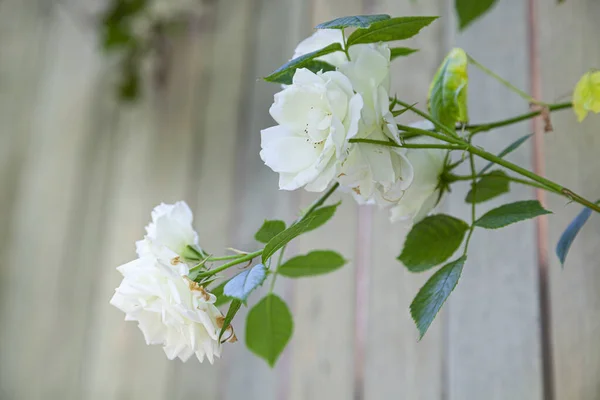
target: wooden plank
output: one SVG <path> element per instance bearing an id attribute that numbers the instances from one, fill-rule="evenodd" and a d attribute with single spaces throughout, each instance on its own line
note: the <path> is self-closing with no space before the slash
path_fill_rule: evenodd
<path id="1" fill-rule="evenodd" d="M 445 351 L 447 383 L 445 389 L 449 399 L 541 399 L 542 393 L 539 329 L 539 314 L 534 222 L 526 222 L 497 231 L 479 230 L 474 234 L 468 259 L 459 284 L 445 307 L 448 326 Z M 456 36 L 456 45 L 462 47 L 476 59 L 518 87 L 528 90 L 528 67 L 526 13 L 526 2 L 504 1 L 496 4 L 492 11 Z M 474 67 L 470 67 L 469 102 L 471 119 L 473 123 L 499 119 L 525 112 L 528 108 L 526 102 Z M 524 123 L 478 136 L 474 143 L 494 152 L 498 152 L 512 141 L 530 131 L 530 124 Z M 478 207 L 478 215 L 489 209 L 507 202 L 532 198 L 533 192 L 528 188 L 512 185 L 512 192 Z M 454 190 L 446 203 L 448 212 L 469 220 L 469 207 L 463 201 L 468 186 L 465 182 L 462 188 Z M 509 157 L 519 164 L 530 168 L 530 144 L 522 147 Z M 470 172 L 466 165 L 460 171 L 465 174 Z M 508 31 L 506 21 L 511 21 Z"/>
<path id="2" fill-rule="evenodd" d="M 343 269 L 327 276 L 294 281 L 293 313 L 295 320 L 295 329 L 291 352 L 291 388 L 289 394 L 289 399 L 330 398 L 350 399 L 354 395 L 354 361 L 355 285 L 357 234 L 357 207 L 351 196 L 338 194 L 333 197 L 331 202 L 343 199 L 343 203 L 338 209 L 332 221 L 325 226 L 307 236 L 297 239 L 297 248 L 299 253 L 305 253 L 317 249 L 334 249 L 351 261 Z M 312 26 L 336 17 L 362 13 L 362 4 L 361 0 L 345 1 L 327 1 L 315 0 L 313 6 L 313 15 Z M 319 196 L 302 191 L 301 202 L 304 207 Z"/>
<path id="3" fill-rule="evenodd" d="M 273 95 L 278 89 L 277 85 L 268 84 L 257 78 L 270 73 L 291 56 L 290 35 L 294 35 L 290 27 L 296 26 L 303 13 L 305 1 L 293 0 L 280 1 L 256 0 L 251 4 L 251 23 L 246 34 L 245 73 L 242 81 L 245 91 L 241 98 L 241 105 L 236 146 L 237 165 L 234 198 L 236 208 L 230 228 L 232 235 L 230 243 L 237 248 L 250 250 L 258 246 L 253 237 L 265 218 L 293 219 L 292 207 L 294 194 L 278 191 L 277 176 L 265 166 L 259 156 L 260 146 L 260 130 L 274 124 L 267 110 L 273 100 Z M 237 316 L 237 335 L 240 343 L 228 349 L 228 366 L 222 379 L 224 399 L 254 398 L 269 399 L 279 398 L 286 381 L 286 372 L 280 359 L 277 369 L 271 370 L 264 360 L 258 358 L 245 347 L 245 321 L 248 308 L 243 308 Z M 263 289 L 254 294 L 247 305 L 251 307 L 267 292 L 268 284 Z"/>
<path id="4" fill-rule="evenodd" d="M 375 209 L 373 219 L 372 255 L 369 264 L 368 332 L 365 365 L 365 399 L 401 398 L 406 399 L 436 399 L 442 397 L 442 344 L 443 323 L 437 322 L 432 326 L 423 340 L 418 343 L 418 333 L 409 311 L 411 301 L 430 274 L 414 274 L 409 272 L 395 259 L 400 253 L 405 236 L 410 228 L 406 223 L 390 223 L 388 211 Z M 437 68 L 445 49 L 439 40 L 444 30 L 445 19 L 440 19 L 424 30 L 413 40 L 402 45 L 421 49 L 416 54 L 395 60 L 392 64 L 392 96 L 395 92 L 403 100 L 410 103 L 418 102 L 421 107 L 425 105 L 429 83 Z M 438 0 L 413 2 L 379 1 L 368 12 L 379 13 L 388 13 L 394 16 L 429 15 L 442 15 L 444 7 Z"/>
<path id="5" fill-rule="evenodd" d="M 2 326 L 15 326 L 10 346 L 17 350 L 27 348 L 32 351 L 18 353 L 11 364 L 16 372 L 14 379 L 16 398 L 61 397 L 73 388 L 68 378 L 72 364 L 60 362 L 65 358 L 69 358 L 67 349 L 62 348 L 63 356 L 55 357 L 59 350 L 47 343 L 56 343 L 57 331 L 73 323 L 77 323 L 62 305 L 64 299 L 70 295 L 63 285 L 64 260 L 78 251 L 70 240 L 69 229 L 79 197 L 79 173 L 83 164 L 82 153 L 91 132 L 86 129 L 88 100 L 93 94 L 92 78 L 97 73 L 96 60 L 93 55 L 93 38 L 91 34 L 78 31 L 52 8 L 40 7 L 37 11 L 50 21 L 50 30 L 45 37 L 45 46 L 41 50 L 47 68 L 37 71 L 39 87 L 36 98 L 21 106 L 30 113 L 25 118 L 31 122 L 31 131 L 26 154 L 16 147 L 15 156 L 23 157 L 23 166 L 13 212 L 14 224 L 7 252 L 8 265 L 22 265 L 23 254 L 27 255 L 28 270 L 25 274 L 20 267 L 12 271 L 11 288 L 15 291 L 8 302 L 13 319 Z M 44 308 L 40 308 L 38 296 L 31 296 L 31 286 L 44 288 Z M 49 362 L 58 362 L 54 369 L 46 369 Z M 32 385 L 30 377 L 35 375 L 40 377 Z M 55 100 L 65 94 L 64 101 Z M 63 44 L 57 50 L 56 43 Z M 39 341 L 42 336 L 48 341 Z"/>
<path id="6" fill-rule="evenodd" d="M 108 239 L 100 262 L 105 272 L 99 279 L 100 290 L 92 308 L 95 313 L 89 340 L 97 345 L 84 372 L 84 392 L 91 398 L 162 398 L 172 390 L 177 361 L 168 361 L 160 346 L 146 346 L 135 323 L 123 323 L 123 314 L 106 304 L 108 294 L 119 284 L 121 277 L 113 268 L 135 257 L 134 242 L 142 237 L 144 226 L 148 223 L 151 209 L 161 202 L 171 203 L 178 200 L 189 200 L 189 187 L 193 153 L 194 132 L 192 124 L 197 112 L 193 101 L 194 89 L 202 71 L 201 55 L 206 46 L 185 33 L 172 40 L 171 63 L 166 86 L 158 88 L 151 84 L 146 85 L 143 96 L 135 105 L 123 108 L 123 112 L 112 118 L 118 118 L 116 152 L 111 200 L 107 206 L 107 228 L 104 234 Z M 207 392 L 216 386 L 216 382 L 206 382 Z"/>
<path id="7" fill-rule="evenodd" d="M 242 105 L 239 99 L 242 93 L 245 64 L 245 41 L 241 39 L 248 30 L 251 14 L 251 2 L 240 3 L 234 0 L 225 0 L 217 3 L 214 11 L 203 19 L 208 26 L 200 26 L 198 34 L 211 45 L 203 51 L 202 63 L 207 65 L 196 85 L 194 106 L 202 112 L 193 121 L 195 135 L 192 177 L 191 184 L 195 222 L 201 245 L 210 252 L 217 254 L 226 254 L 226 248 L 232 245 L 230 239 L 234 211 L 237 203 L 234 196 L 236 155 L 235 151 L 238 126 L 238 118 Z M 200 395 L 208 399 L 219 399 L 225 390 L 223 376 L 230 363 L 231 346 L 240 347 L 245 345 L 239 342 L 235 345 L 225 344 L 221 356 L 213 366 L 206 362 L 202 364 L 195 362 L 175 365 L 171 386 L 175 398 L 186 399 Z M 235 324 L 236 331 L 242 328 L 241 324 Z M 226 307 L 222 307 L 223 313 L 227 311 Z"/>
<path id="8" fill-rule="evenodd" d="M 572 219 L 582 208 L 576 204 L 569 204 L 564 198 L 548 195 L 548 206 L 555 214 L 549 217 L 549 248 L 555 393 L 555 399 L 598 399 L 598 378 L 600 371 L 600 273 L 598 267 L 600 255 L 598 244 L 600 233 L 597 216 L 593 216 L 574 242 L 563 271 L 554 253 L 555 246 L 561 234 Z M 590 68 L 597 67 L 600 62 L 600 51 L 594 43 L 594 39 L 600 32 L 597 22 L 597 16 L 600 12 L 600 4 L 592 1 L 573 1 L 558 5 L 551 2 L 539 2 L 540 48 L 544 99 L 551 101 L 568 101 L 580 76 Z M 596 173 L 600 167 L 600 160 L 597 155 L 600 142 L 598 135 L 599 116 L 591 115 L 579 125 L 573 112 L 569 110 L 551 115 L 554 132 L 545 135 L 545 155 L 547 176 L 593 201 L 600 197 L 600 184 Z"/>
<path id="9" fill-rule="evenodd" d="M 6 398 L 16 398 L 22 393 L 20 367 L 19 363 L 22 353 L 16 345 L 22 333 L 19 323 L 25 310 L 24 305 L 21 301 L 24 293 L 19 290 L 27 279 L 19 268 L 21 264 L 12 264 L 8 261 L 17 257 L 12 246 L 18 245 L 19 240 L 13 237 L 19 230 L 16 226 L 24 217 L 16 217 L 17 205 L 22 196 L 21 181 L 29 154 L 27 145 L 33 132 L 32 108 L 39 91 L 40 76 L 47 67 L 45 62 L 46 52 L 44 51 L 52 18 L 47 15 L 38 2 L 25 2 L 13 0 L 0 2 L 0 75 L 2 79 L 0 83 L 0 172 L 0 206 L 3 211 L 0 215 L 0 254 L 5 261 L 0 268 L 0 392 Z"/>

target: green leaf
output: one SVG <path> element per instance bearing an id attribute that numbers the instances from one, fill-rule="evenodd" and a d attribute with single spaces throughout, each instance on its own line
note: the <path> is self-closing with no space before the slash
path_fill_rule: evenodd
<path id="1" fill-rule="evenodd" d="M 255 239 L 259 242 L 263 243 L 267 243 L 274 237 L 281 232 L 285 230 L 286 226 L 285 222 L 280 220 L 265 220 L 262 226 L 259 230 L 255 235 Z"/>
<path id="2" fill-rule="evenodd" d="M 565 230 L 558 241 L 556 249 L 556 253 L 560 261 L 563 267 L 569 250 L 578 233 L 585 224 L 591 215 L 592 210 L 586 207 L 576 216 Z"/>
<path id="3" fill-rule="evenodd" d="M 468 59 L 466 53 L 461 48 L 453 48 L 444 60 L 437 71 L 430 85 L 428 97 L 428 106 L 430 113 L 434 119 L 449 128 L 455 129 L 456 122 L 468 122 L 467 100 L 468 74 L 467 68 L 468 64 Z"/>
<path id="4" fill-rule="evenodd" d="M 372 23 L 369 28 L 363 29 L 358 29 L 348 37 L 347 44 L 349 46 L 357 44 L 383 42 L 407 39 L 414 36 L 424 27 L 434 21 L 438 17 L 398 17 Z"/>
<path id="5" fill-rule="evenodd" d="M 109 50 L 116 49 L 129 46 L 135 43 L 135 38 L 129 28 L 123 24 L 116 24 L 112 25 L 106 26 L 102 34 L 102 44 L 105 50 Z"/>
<path id="6" fill-rule="evenodd" d="M 293 323 L 292 316 L 285 302 L 275 294 L 269 294 L 253 307 L 248 314 L 246 326 L 246 345 L 253 352 L 260 357 L 266 360 L 272 368 L 290 339 L 293 331 Z"/>
<path id="7" fill-rule="evenodd" d="M 497 0 L 455 0 L 455 7 L 458 15 L 459 25 L 460 30 L 465 29 L 468 25 L 481 16 L 490 10 L 496 1 Z"/>
<path id="8" fill-rule="evenodd" d="M 211 293 L 216 296 L 216 300 L 214 304 L 217 307 L 226 304 L 232 300 L 232 299 L 224 294 L 224 287 L 227 283 L 229 281 L 224 281 L 217 286 L 211 289 L 209 289 L 210 293 Z"/>
<path id="9" fill-rule="evenodd" d="M 472 188 L 468 193 L 465 200 L 468 203 L 481 203 L 503 194 L 509 192 L 509 181 L 506 173 L 500 170 L 495 170 L 484 176 L 477 181 L 476 184 L 475 196 L 473 195 L 474 189 Z"/>
<path id="10" fill-rule="evenodd" d="M 407 56 L 413 53 L 418 51 L 418 49 L 414 49 L 405 47 L 398 47 L 396 48 L 391 48 L 391 60 L 392 60 L 398 57 Z"/>
<path id="11" fill-rule="evenodd" d="M 223 335 L 227 330 L 231 323 L 235 315 L 236 315 L 240 308 L 242 304 L 243 303 L 239 300 L 234 299 L 231 303 L 225 318 L 223 322 L 223 324 L 219 334 L 219 341 L 220 341 Z"/>
<path id="12" fill-rule="evenodd" d="M 532 134 L 527 134 L 509 145 L 497 155 L 500 158 L 502 158 L 514 151 L 530 138 L 534 135 Z M 482 175 L 488 170 L 495 164 L 494 162 L 490 162 L 480 171 L 478 175 Z"/>
<path id="13" fill-rule="evenodd" d="M 296 237 L 306 232 L 316 229 L 326 223 L 334 214 L 340 203 L 319 208 L 314 211 L 308 216 L 297 223 L 292 225 L 269 241 L 265 247 L 262 254 L 262 262 L 265 263 L 274 253 Z"/>
<path id="14" fill-rule="evenodd" d="M 441 264 L 454 254 L 462 242 L 466 231 L 469 229 L 469 225 L 465 222 L 454 217 L 443 214 L 439 214 L 427 217 L 413 226 L 406 239 L 402 253 L 398 258 L 411 272 L 420 272 Z"/>
<path id="15" fill-rule="evenodd" d="M 342 267 L 347 261 L 339 254 L 333 251 L 323 250 L 316 250 L 304 255 L 293 257 L 278 268 L 278 273 L 284 276 L 293 278 L 320 275 L 334 271 Z"/>
<path id="16" fill-rule="evenodd" d="M 259 264 L 250 269 L 243 271 L 228 281 L 224 287 L 224 294 L 229 297 L 245 302 L 250 293 L 265 281 L 267 273 L 266 267 L 262 264 Z"/>
<path id="17" fill-rule="evenodd" d="M 264 78 L 265 81 L 284 84 L 291 84 L 296 70 L 300 68 L 308 68 L 313 72 L 317 72 L 321 70 L 326 71 L 330 71 L 335 70 L 335 67 L 323 61 L 316 60 L 314 59 L 337 51 L 343 51 L 342 47 L 340 43 L 333 43 L 324 48 L 298 57 L 288 62 L 276 70 L 268 76 Z"/>
<path id="18" fill-rule="evenodd" d="M 420 339 L 423 337 L 444 303 L 456 286 L 461 275 L 464 264 L 466 260 L 466 255 L 447 264 L 434 274 L 419 291 L 410 306 L 411 315 L 416 324 L 420 334 Z"/>
<path id="19" fill-rule="evenodd" d="M 370 27 L 372 23 L 379 21 L 386 20 L 390 19 L 390 16 L 386 14 L 375 14 L 373 15 L 365 15 L 349 16 L 337 18 L 320 24 L 316 26 L 316 29 L 342 29 L 348 27 L 366 28 Z"/>
<path id="20" fill-rule="evenodd" d="M 547 214 L 551 214 L 551 212 L 543 208 L 538 200 L 529 200 L 527 201 L 521 201 L 508 204 L 501 206 L 490 211 L 485 214 L 476 221 L 474 225 L 480 227 L 488 229 L 498 229 L 517 222 L 537 217 L 538 216 Z"/>

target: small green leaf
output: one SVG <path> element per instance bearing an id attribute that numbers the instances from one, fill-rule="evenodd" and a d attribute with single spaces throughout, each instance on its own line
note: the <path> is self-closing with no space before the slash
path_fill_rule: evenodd
<path id="1" fill-rule="evenodd" d="M 231 303 L 225 318 L 223 322 L 223 325 L 220 331 L 219 336 L 219 341 L 220 341 L 223 335 L 227 330 L 231 323 L 235 315 L 236 315 L 240 308 L 242 304 L 243 303 L 239 300 L 234 299 Z"/>
<path id="2" fill-rule="evenodd" d="M 404 40 L 414 36 L 424 27 L 427 26 L 438 17 L 398 17 L 372 23 L 369 28 L 363 29 L 358 29 L 348 37 L 347 44 L 349 46 L 357 44 L 385 42 L 399 40 Z"/>
<path id="3" fill-rule="evenodd" d="M 255 235 L 255 239 L 259 242 L 263 243 L 267 243 L 274 237 L 281 232 L 285 230 L 286 226 L 285 222 L 280 220 L 265 220 L 262 226 L 259 230 Z"/>
<path id="4" fill-rule="evenodd" d="M 507 204 L 491 210 L 477 220 L 474 225 L 480 227 L 488 229 L 498 229 L 514 223 L 533 218 L 542 215 L 551 214 L 551 212 L 543 208 L 538 200 L 530 200 L 526 201 L 521 201 Z"/>
<path id="5" fill-rule="evenodd" d="M 418 49 L 414 49 L 405 47 L 399 47 L 395 48 L 391 48 L 391 60 L 392 60 L 398 57 L 407 56 L 418 51 Z"/>
<path id="6" fill-rule="evenodd" d="M 497 0 L 455 0 L 455 6 L 458 16 L 460 30 L 464 29 L 472 22 L 477 19 L 490 10 L 496 1 Z"/>
<path id="7" fill-rule="evenodd" d="M 260 357 L 266 360 L 272 368 L 290 339 L 293 331 L 293 323 L 292 316 L 285 302 L 275 294 L 269 294 L 253 307 L 248 314 L 246 326 L 246 345 L 253 352 Z"/>
<path id="8" fill-rule="evenodd" d="M 297 256 L 289 260 L 279 267 L 278 272 L 280 274 L 287 277 L 302 277 L 320 275 L 334 271 L 342 267 L 347 261 L 339 254 L 333 251 L 323 250 L 316 250 L 305 255 Z"/>
<path id="9" fill-rule="evenodd" d="M 467 223 L 459 219 L 443 214 L 439 214 L 427 217 L 413 226 L 406 239 L 402 253 L 398 258 L 411 272 L 420 272 L 441 264 L 454 254 L 462 242 L 465 234 L 469 227 Z"/>
<path id="10" fill-rule="evenodd" d="M 224 294 L 224 287 L 227 283 L 229 281 L 224 281 L 217 286 L 211 289 L 209 289 L 210 293 L 211 293 L 216 296 L 216 300 L 214 304 L 217 307 L 226 304 L 232 300 L 232 299 Z"/>
<path id="11" fill-rule="evenodd" d="M 434 274 L 419 291 L 410 306 L 411 315 L 416 324 L 420 334 L 420 339 L 423 337 L 444 303 L 456 286 L 461 275 L 464 264 L 466 260 L 466 255 L 460 258 L 447 264 Z"/>
<path id="12" fill-rule="evenodd" d="M 591 216 L 592 210 L 586 207 L 572 220 L 572 221 L 562 234 L 557 244 L 556 253 L 560 261 L 563 267 L 569 250 L 571 246 L 577 235 L 589 218 Z"/>
<path id="13" fill-rule="evenodd" d="M 276 70 L 268 76 L 264 78 L 265 81 L 284 84 L 291 84 L 296 70 L 302 68 L 308 68 L 313 72 L 317 72 L 321 70 L 326 71 L 335 70 L 335 67 L 323 61 L 316 60 L 314 59 L 337 51 L 343 51 L 342 47 L 340 43 L 333 43 L 320 50 L 305 54 L 288 62 Z"/>
<path id="14" fill-rule="evenodd" d="M 467 99 L 468 77 L 468 59 L 466 53 L 461 48 L 453 48 L 442 63 L 436 73 L 430 85 L 428 97 L 428 108 L 433 118 L 449 128 L 455 129 L 456 122 L 468 123 Z"/>
<path id="15" fill-rule="evenodd" d="M 500 158 L 502 158 L 514 151 L 530 138 L 534 135 L 532 134 L 527 134 L 509 145 L 497 155 Z M 490 162 L 480 171 L 478 175 L 482 175 L 494 165 L 496 163 Z"/>
<path id="16" fill-rule="evenodd" d="M 229 297 L 245 302 L 250 293 L 264 282 L 266 278 L 267 270 L 263 264 L 259 264 L 250 269 L 243 271 L 228 281 L 224 287 L 224 294 Z"/>
<path id="17" fill-rule="evenodd" d="M 465 201 L 468 203 L 481 203 L 501 195 L 505 193 L 509 192 L 509 181 L 507 176 L 503 171 L 495 170 L 484 176 L 477 181 L 476 184 L 475 196 L 473 196 L 474 191 L 473 187 L 467 194 Z"/>
<path id="18" fill-rule="evenodd" d="M 326 223 L 334 214 L 340 203 L 319 208 L 312 212 L 310 215 L 299 222 L 292 225 L 269 241 L 265 247 L 262 254 L 262 260 L 264 264 L 274 253 L 296 237 L 306 232 L 316 229 Z"/>
<path id="19" fill-rule="evenodd" d="M 385 14 L 376 14 L 372 15 L 365 15 L 349 16 L 337 18 L 320 24 L 316 26 L 316 29 L 342 29 L 348 27 L 366 28 L 370 27 L 372 23 L 379 21 L 390 19 L 390 16 Z"/>

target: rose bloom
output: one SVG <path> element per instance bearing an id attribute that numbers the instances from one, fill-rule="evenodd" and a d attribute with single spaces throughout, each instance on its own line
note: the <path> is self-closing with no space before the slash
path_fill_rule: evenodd
<path id="1" fill-rule="evenodd" d="M 151 214 L 152 220 L 150 224 L 146 227 L 146 235 L 143 240 L 136 243 L 137 252 L 139 257 L 150 254 L 168 261 L 187 253 L 187 246 L 198 247 L 198 236 L 192 225 L 193 221 L 193 214 L 187 203 L 180 201 L 173 204 L 166 204 L 162 203 L 154 208 Z"/>
<path id="2" fill-rule="evenodd" d="M 336 174 L 337 160 L 345 157 L 348 144 L 347 140 L 355 136 L 358 131 L 358 123 L 363 102 L 360 95 L 355 94 L 347 77 L 336 71 L 314 73 L 307 69 L 298 69 L 294 74 L 293 83 L 275 95 L 275 100 L 270 109 L 270 114 L 279 125 L 261 131 L 261 158 L 272 170 L 280 174 L 279 185 L 282 190 L 294 190 L 304 186 L 307 191 L 319 192 L 325 190 Z"/>
<path id="3" fill-rule="evenodd" d="M 447 150 L 441 149 L 407 149 L 406 153 L 406 157 L 412 165 L 414 169 L 414 175 L 412 183 L 403 193 L 401 198 L 391 210 L 391 220 L 394 221 L 410 220 L 414 223 L 418 222 L 429 214 L 441 199 L 441 182 L 440 177 L 444 170 L 447 152 Z M 408 143 L 421 144 L 439 144 L 443 142 L 427 137 L 420 137 L 408 141 Z M 427 121 L 410 125 L 423 129 L 433 129 L 433 124 Z"/>
<path id="4" fill-rule="evenodd" d="M 390 49 L 386 44 L 350 46 L 349 51 L 351 60 L 339 68 L 351 81 L 354 89 L 361 95 L 364 101 L 357 138 L 400 143 L 397 127 L 389 108 L 389 87 Z M 412 182 L 413 169 L 406 157 L 404 149 L 364 143 L 353 143 L 348 156 L 343 162 L 337 179 L 343 185 L 352 189 L 359 203 L 377 203 L 381 205 L 390 205 L 398 201 L 403 192 Z"/>
<path id="5" fill-rule="evenodd" d="M 324 48 L 334 43 L 339 43 L 343 46 L 343 40 L 342 31 L 338 29 L 319 29 L 314 32 L 314 34 L 300 42 L 296 48 L 292 59 L 296 58 L 301 56 Z M 336 67 L 339 67 L 348 61 L 344 51 L 339 51 L 316 58 L 317 60 L 326 62 Z"/>
<path id="6" fill-rule="evenodd" d="M 188 246 L 197 244 L 197 235 L 191 225 L 193 216 L 188 206 L 183 201 L 172 205 L 161 204 L 152 211 L 152 222 L 148 225 L 146 238 L 136 244 L 139 258 L 117 268 L 123 276 L 123 280 L 109 303 L 126 313 L 126 321 L 136 321 L 148 344 L 162 344 L 168 358 L 173 359 L 177 357 L 184 361 L 194 354 L 202 362 L 205 356 L 212 364 L 215 356 L 219 358 L 221 348 L 218 336 L 225 318 L 214 305 L 216 297 L 188 278 L 189 266 L 181 254 Z M 236 341 L 233 329 L 229 325 L 223 339 L 229 341 Z"/>

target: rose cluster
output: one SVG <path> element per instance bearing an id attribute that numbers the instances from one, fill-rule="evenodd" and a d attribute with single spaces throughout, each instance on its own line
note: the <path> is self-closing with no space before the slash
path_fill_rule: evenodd
<path id="1" fill-rule="evenodd" d="M 198 237 L 192 226 L 192 213 L 186 203 L 180 202 L 171 205 L 161 204 L 152 211 L 152 221 L 146 228 L 147 233 L 143 240 L 136 242 L 138 259 L 117 268 L 124 278 L 110 302 L 116 307 L 126 313 L 126 320 L 137 322 L 148 344 L 162 344 L 168 359 L 178 358 L 185 361 L 195 354 L 201 363 L 205 357 L 212 363 L 215 356 L 220 357 L 220 345 L 219 334 L 224 322 L 224 317 L 214 304 L 217 298 L 187 276 L 190 274 L 191 253 L 197 248 Z M 237 340 L 230 325 L 221 340 L 233 342 Z"/>
<path id="2" fill-rule="evenodd" d="M 343 51 L 328 54 L 316 59 L 334 66 L 336 70 L 313 72 L 305 67 L 295 70 L 292 83 L 275 95 L 269 112 L 278 125 L 261 131 L 261 159 L 274 171 L 278 173 L 280 190 L 295 190 L 302 187 L 309 191 L 322 192 L 333 182 L 338 182 L 342 188 L 351 191 L 359 204 L 377 204 L 383 207 L 391 207 L 391 220 L 417 220 L 425 216 L 438 203 L 440 196 L 440 176 L 443 171 L 447 151 L 439 149 L 409 149 L 400 147 L 404 144 L 390 108 L 390 47 L 384 43 L 371 44 L 356 44 Z M 335 43 L 344 44 L 342 31 L 337 29 L 320 29 L 298 45 L 293 59 Z M 393 142 L 400 148 L 361 142 L 350 142 L 351 138 Z M 430 139 L 414 139 L 412 143 L 435 143 Z M 429 130 L 433 125 L 422 125 Z"/>

